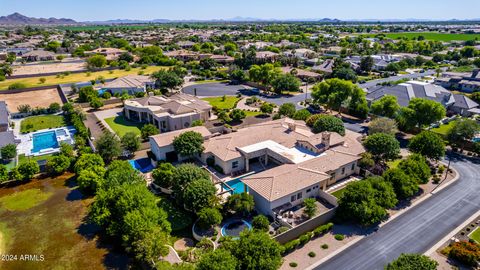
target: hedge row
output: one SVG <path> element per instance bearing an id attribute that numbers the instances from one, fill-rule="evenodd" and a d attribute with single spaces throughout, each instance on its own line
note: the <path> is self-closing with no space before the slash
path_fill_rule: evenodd
<path id="1" fill-rule="evenodd" d="M 334 224 L 332 223 L 327 223 L 316 228 L 312 231 L 306 233 L 302 235 L 298 238 L 288 242 L 283 245 L 283 248 L 282 253 L 285 254 L 289 253 L 293 251 L 297 248 L 302 246 L 309 242 L 312 238 L 318 237 L 326 233 L 332 229 Z"/>

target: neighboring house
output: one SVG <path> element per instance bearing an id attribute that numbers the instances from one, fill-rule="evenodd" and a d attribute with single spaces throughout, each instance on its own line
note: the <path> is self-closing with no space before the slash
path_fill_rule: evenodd
<path id="1" fill-rule="evenodd" d="M 332 74 L 333 72 L 334 63 L 335 63 L 333 59 L 326 59 L 322 64 L 312 67 L 312 70 L 328 75 Z"/>
<path id="2" fill-rule="evenodd" d="M 289 67 L 282 67 L 281 69 L 283 73 L 288 74 L 294 74 L 294 75 L 302 80 L 321 80 L 322 76 L 321 74 L 314 72 L 302 69 Z"/>
<path id="3" fill-rule="evenodd" d="M 314 58 L 316 55 L 316 53 L 312 50 L 303 48 L 299 48 L 291 51 L 284 52 L 283 54 L 288 57 L 295 57 L 303 60 L 308 59 Z"/>
<path id="4" fill-rule="evenodd" d="M 124 114 L 127 119 L 138 122 L 150 123 L 154 125 L 162 132 L 178 130 L 190 127 L 193 121 L 198 120 L 208 121 L 212 114 L 212 106 L 206 102 L 193 96 L 181 93 L 177 93 L 169 97 L 163 96 L 149 96 L 141 98 L 126 100 L 124 102 Z"/>
<path id="5" fill-rule="evenodd" d="M 147 89 L 155 88 L 155 80 L 148 76 L 138 75 L 129 75 L 127 76 L 118 78 L 104 84 L 100 87 L 99 92 L 103 93 L 104 92 L 109 92 L 112 94 L 127 92 L 129 95 L 133 95 L 139 92 L 146 92 Z"/>
<path id="6" fill-rule="evenodd" d="M 177 45 L 182 48 L 186 49 L 187 48 L 192 48 L 195 44 L 194 42 L 190 41 L 181 41 L 177 42 Z"/>
<path id="7" fill-rule="evenodd" d="M 344 48 L 337 46 L 333 46 L 331 47 L 330 47 L 322 49 L 323 55 L 326 56 L 339 56 Z"/>
<path id="8" fill-rule="evenodd" d="M 202 126 L 193 127 L 164 133 L 156 135 L 150 137 L 149 140 L 152 152 L 156 155 L 156 160 L 159 161 L 165 160 L 171 162 L 182 161 L 185 157 L 180 156 L 176 153 L 172 143 L 174 138 L 185 132 L 190 131 L 198 132 L 202 135 L 205 140 L 212 136 L 212 134 L 206 127 Z"/>
<path id="9" fill-rule="evenodd" d="M 444 77 L 436 79 L 435 83 L 449 89 L 455 90 L 459 90 L 470 93 L 480 91 L 480 69 L 475 69 L 471 75 L 467 75 L 460 73 L 447 73 L 443 74 Z"/>
<path id="10" fill-rule="evenodd" d="M 10 114 L 9 112 L 5 101 L 0 101 L 0 148 L 3 147 L 8 144 L 15 144 L 15 140 L 14 135 L 12 130 L 10 130 Z"/>
<path id="11" fill-rule="evenodd" d="M 397 62 L 402 59 L 402 57 L 395 55 L 381 54 L 383 55 L 373 55 L 371 56 L 373 60 L 373 69 L 381 71 L 386 69 L 385 68 L 391 63 Z M 350 63 L 353 66 L 359 67 L 362 59 L 365 56 L 351 56 L 346 59 L 346 62 Z"/>
<path id="12" fill-rule="evenodd" d="M 212 55 L 210 58 L 214 60 L 216 62 L 222 64 L 230 64 L 234 62 L 234 58 L 227 55 Z"/>
<path id="13" fill-rule="evenodd" d="M 107 60 L 114 60 L 118 59 L 119 56 L 128 51 L 124 50 L 115 48 L 97 48 L 97 49 L 90 51 L 86 51 L 83 53 L 87 56 L 89 56 L 99 54 L 105 56 Z"/>
<path id="14" fill-rule="evenodd" d="M 211 57 L 211 54 L 200 53 L 191 51 L 183 50 L 177 50 L 173 51 L 165 52 L 164 55 L 184 62 L 193 61 L 198 61 L 202 59 Z"/>
<path id="15" fill-rule="evenodd" d="M 55 53 L 49 51 L 39 50 L 36 50 L 32 51 L 22 54 L 22 58 L 27 61 L 29 62 L 42 61 L 51 61 L 55 60 Z"/>
<path id="16" fill-rule="evenodd" d="M 399 106 L 406 107 L 413 98 L 423 98 L 436 101 L 442 104 L 449 111 L 465 116 L 469 116 L 475 113 L 475 110 L 471 111 L 471 109 L 477 108 L 479 105 L 467 97 L 459 97 L 462 95 L 455 95 L 441 86 L 417 81 L 410 81 L 408 82 L 392 86 L 384 86 L 378 85 L 367 89 L 367 93 L 366 98 L 369 105 L 387 95 L 396 96 Z"/>
<path id="17" fill-rule="evenodd" d="M 305 198 L 316 197 L 321 190 L 325 191 L 328 186 L 359 172 L 358 161 L 365 151 L 359 139 L 362 135 L 347 130 L 344 137 L 332 132 L 325 132 L 315 135 L 304 122 L 285 118 L 242 128 L 235 132 L 216 136 L 199 127 L 197 131 L 204 136 L 204 150 L 198 159 L 204 164 L 213 164 L 226 175 L 236 175 L 251 172 L 263 171 L 240 179 L 248 187 L 248 191 L 254 198 L 257 210 L 263 214 L 273 216 L 276 208 L 287 205 L 293 206 L 301 204 Z M 156 157 L 175 158 L 171 145 L 175 136 L 184 132 L 183 130 L 173 135 L 163 134 L 152 136 L 150 140 L 152 151 Z"/>
<path id="18" fill-rule="evenodd" d="M 273 62 L 277 60 L 278 56 L 278 54 L 273 52 L 267 51 L 258 51 L 260 52 L 256 52 L 256 56 L 255 57 L 257 62 L 262 63 Z"/>

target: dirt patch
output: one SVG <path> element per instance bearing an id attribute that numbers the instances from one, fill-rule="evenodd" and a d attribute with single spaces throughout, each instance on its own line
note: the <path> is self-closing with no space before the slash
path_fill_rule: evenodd
<path id="1" fill-rule="evenodd" d="M 174 246 L 175 250 L 179 251 L 183 251 L 187 250 L 187 249 L 195 246 L 193 240 L 189 238 L 184 238 L 177 240 L 174 244 Z"/>
<path id="2" fill-rule="evenodd" d="M 59 94 L 56 88 L 52 88 L 50 89 L 24 92 L 20 93 L 8 94 L 2 94 L 0 91 L 0 100 L 4 100 L 7 104 L 9 111 L 13 113 L 18 112 L 17 108 L 19 105 L 26 104 L 30 105 L 32 108 L 39 107 L 48 107 L 52 103 L 56 102 L 60 104 L 63 104 Z"/>
<path id="3" fill-rule="evenodd" d="M 24 65 L 20 66 L 15 66 L 13 69 L 13 75 L 22 75 L 41 74 L 45 73 L 64 72 L 81 70 L 85 70 L 85 62 L 65 62 L 63 63 L 37 64 Z"/>

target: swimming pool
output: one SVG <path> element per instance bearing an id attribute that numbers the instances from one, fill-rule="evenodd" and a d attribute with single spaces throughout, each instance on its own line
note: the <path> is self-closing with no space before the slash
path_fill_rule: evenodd
<path id="1" fill-rule="evenodd" d="M 231 194 L 238 194 L 246 192 L 248 192 L 248 188 L 241 180 L 241 178 L 236 178 L 225 183 L 228 185 L 223 184 L 223 187 L 227 189 L 229 185 L 233 190 L 231 192 Z"/>
<path id="2" fill-rule="evenodd" d="M 130 165 L 135 169 L 143 173 L 146 173 L 152 171 L 154 168 L 149 158 L 144 158 L 140 159 L 134 160 L 129 160 Z"/>
<path id="3" fill-rule="evenodd" d="M 37 153 L 42 151 L 43 150 L 51 148 L 58 148 L 59 146 L 57 139 L 56 132 L 54 131 L 47 131 L 49 132 L 45 132 L 37 133 L 33 134 L 33 146 L 32 153 Z"/>
<path id="4" fill-rule="evenodd" d="M 245 230 L 250 230 L 252 229 L 252 225 L 248 222 L 246 220 L 240 219 L 242 220 L 235 219 L 234 220 L 228 221 L 222 226 L 221 231 L 221 235 L 224 236 L 231 236 L 235 239 L 239 237 L 240 233 Z"/>

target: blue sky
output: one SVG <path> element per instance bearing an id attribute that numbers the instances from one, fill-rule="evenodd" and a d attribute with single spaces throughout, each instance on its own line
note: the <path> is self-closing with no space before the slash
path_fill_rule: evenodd
<path id="1" fill-rule="evenodd" d="M 226 19 L 241 16 L 268 19 L 330 18 L 347 19 L 408 19 L 412 18 L 423 19 L 465 19 L 480 18 L 480 0 L 340 0 L 237 0 L 233 1 L 223 0 L 0 0 L 0 16 L 18 12 L 27 16 L 40 17 L 64 17 L 82 21 L 90 20 L 129 19 Z"/>

